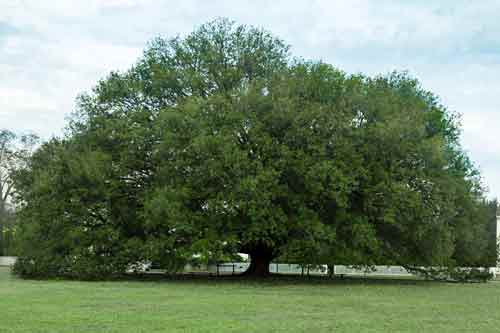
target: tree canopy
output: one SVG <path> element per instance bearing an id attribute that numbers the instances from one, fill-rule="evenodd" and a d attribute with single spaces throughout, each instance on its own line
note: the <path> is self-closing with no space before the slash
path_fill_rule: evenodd
<path id="1" fill-rule="evenodd" d="M 44 143 L 17 178 L 17 198 L 21 205 L 23 243 L 16 271 L 23 276 L 72 276 L 92 278 L 118 274 L 141 262 L 156 262 L 169 271 L 176 271 L 195 256 L 217 261 L 237 253 L 247 253 L 252 261 L 247 274 L 267 275 L 270 261 L 276 258 L 302 264 L 341 264 L 356 265 L 395 264 L 407 267 L 473 267 L 486 266 L 491 218 L 478 212 L 485 207 L 479 174 L 459 144 L 460 129 L 458 116 L 441 105 L 438 98 L 405 73 L 394 72 L 384 76 L 349 75 L 325 63 L 292 58 L 287 44 L 265 31 L 221 19 L 205 24 L 184 38 L 154 39 L 134 66 L 127 71 L 111 73 L 89 93 L 82 95 L 65 137 Z"/>

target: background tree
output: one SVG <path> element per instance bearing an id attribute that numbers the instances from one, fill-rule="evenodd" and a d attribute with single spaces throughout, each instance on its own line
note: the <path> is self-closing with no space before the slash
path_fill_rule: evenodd
<path id="1" fill-rule="evenodd" d="M 496 217 L 498 214 L 497 212 L 499 208 L 497 200 L 485 200 L 481 206 L 480 204 L 476 218 L 480 219 L 484 219 L 484 224 L 486 231 L 486 248 L 485 255 L 483 259 L 486 266 L 493 267 L 497 267 L 500 262 L 498 261 L 499 255 L 499 239 L 497 239 L 497 221 Z"/>
<path id="2" fill-rule="evenodd" d="M 270 261 L 280 256 L 301 264 L 396 264 L 408 267 L 436 266 L 454 269 L 460 265 L 482 266 L 487 242 L 486 219 L 474 218 L 484 198 L 479 175 L 459 145 L 458 117 L 440 104 L 437 98 L 404 72 L 372 78 L 361 75 L 348 75 L 327 64 L 291 59 L 286 44 L 264 31 L 235 24 L 227 20 L 216 20 L 200 27 L 184 39 L 154 39 L 135 66 L 123 73 L 113 73 L 81 98 L 67 137 L 44 144 L 18 175 L 16 185 L 22 205 L 22 254 L 14 269 L 23 276 L 71 276 L 94 278 L 121 273 L 140 261 L 154 261 L 171 272 L 180 269 L 195 255 L 215 259 L 246 252 L 252 260 L 247 275 L 268 275 Z"/>
<path id="3" fill-rule="evenodd" d="M 19 136 L 12 132 L 4 129 L 0 131 L 0 255 L 4 255 L 8 246 L 7 247 L 6 240 L 10 244 L 12 243 L 13 213 L 12 196 L 14 189 L 14 181 L 13 176 L 16 171 L 23 168 L 33 149 L 38 139 L 34 134 Z M 7 224 L 9 227 L 8 231 L 6 228 Z"/>

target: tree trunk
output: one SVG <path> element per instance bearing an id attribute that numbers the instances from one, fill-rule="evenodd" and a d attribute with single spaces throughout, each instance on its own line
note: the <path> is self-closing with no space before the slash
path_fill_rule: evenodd
<path id="1" fill-rule="evenodd" d="M 260 248 L 255 250 L 248 253 L 250 258 L 250 265 L 247 270 L 243 274 L 244 276 L 257 277 L 264 277 L 270 275 L 270 271 L 269 267 L 271 262 L 274 257 L 271 250 L 264 249 Z"/>
<path id="2" fill-rule="evenodd" d="M 328 275 L 330 278 L 334 277 L 335 272 L 334 269 L 334 265 L 327 265 L 327 271 Z"/>

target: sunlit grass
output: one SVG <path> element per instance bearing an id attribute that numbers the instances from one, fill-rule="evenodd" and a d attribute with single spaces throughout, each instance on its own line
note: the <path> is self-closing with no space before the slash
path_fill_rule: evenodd
<path id="1" fill-rule="evenodd" d="M 52 281 L 29 281 L 12 278 L 6 268 L 0 268 L 0 332 L 242 332 L 498 332 L 500 328 L 500 283 L 494 282 L 483 284 L 450 284 L 419 281 L 406 281 L 344 280 L 336 281 L 292 279 L 264 281 L 208 278 L 182 281 L 126 281 L 104 282 Z"/>

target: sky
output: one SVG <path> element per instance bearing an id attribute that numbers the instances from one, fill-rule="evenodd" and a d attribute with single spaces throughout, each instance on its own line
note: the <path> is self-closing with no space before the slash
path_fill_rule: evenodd
<path id="1" fill-rule="evenodd" d="M 134 64 L 149 40 L 157 36 L 172 37 L 185 35 L 202 24 L 218 17 L 226 17 L 240 23 L 264 28 L 289 43 L 294 56 L 327 62 L 349 73 L 382 74 L 395 70 L 404 70 L 420 80 L 425 88 L 437 94 L 449 109 L 462 114 L 462 144 L 481 171 L 491 198 L 500 198 L 500 22 L 500 0 L 465 1 L 459 0 L 426 1 L 350 0 L 299 1 L 177 0 L 0 0 L 0 127 L 20 132 L 34 132 L 46 139 L 62 134 L 68 117 L 74 109 L 76 95 L 89 90 L 112 70 L 125 70 Z"/>

